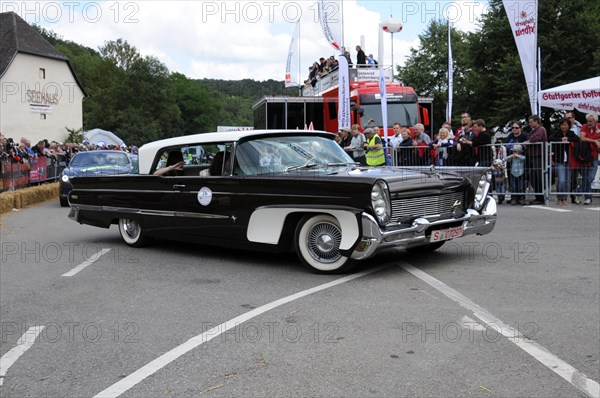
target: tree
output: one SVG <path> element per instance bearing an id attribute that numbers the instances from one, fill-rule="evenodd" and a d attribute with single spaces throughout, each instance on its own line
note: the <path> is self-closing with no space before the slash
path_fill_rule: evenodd
<path id="1" fill-rule="evenodd" d="M 180 73 L 172 73 L 169 78 L 174 87 L 177 106 L 181 112 L 181 131 L 185 134 L 206 132 L 215 130 L 222 107 L 218 99 L 202 84 L 196 80 L 192 80 Z"/>
<path id="2" fill-rule="evenodd" d="M 503 125 L 511 120 L 525 118 L 530 114 L 529 98 L 519 57 L 508 19 L 501 0 L 490 0 L 487 13 L 481 18 L 481 29 L 473 33 L 452 32 L 452 42 L 455 67 L 454 76 L 454 108 L 471 113 L 474 117 L 485 119 L 488 125 Z M 539 19 L 538 42 L 542 55 L 542 89 L 564 84 L 600 75 L 600 24 L 600 2 L 593 0 L 539 0 Z M 433 95 L 437 104 L 434 109 L 434 122 L 439 126 L 439 117 L 444 114 L 446 100 L 446 36 L 441 22 L 434 20 L 420 37 L 419 49 L 413 49 L 404 67 L 399 69 L 399 79 L 416 88 L 419 93 Z"/>
<path id="3" fill-rule="evenodd" d="M 503 124 L 507 121 L 528 116 L 530 112 L 529 98 L 516 45 L 511 30 L 509 21 L 501 0 L 490 0 L 487 14 L 483 16 L 480 31 L 473 35 L 469 44 L 473 74 L 468 84 L 473 88 L 473 113 L 495 124 Z M 598 75 L 600 71 L 600 19 L 596 18 L 600 11 L 600 3 L 594 0 L 546 0 L 539 2 L 538 19 L 538 42 L 542 55 L 542 89 L 564 84 Z"/>
<path id="4" fill-rule="evenodd" d="M 132 46 L 125 40 L 120 38 L 116 41 L 111 41 L 105 42 L 104 46 L 100 47 L 99 50 L 102 57 L 111 61 L 118 67 L 126 71 L 141 58 L 141 57 L 136 47 Z"/>
<path id="5" fill-rule="evenodd" d="M 405 84 L 415 88 L 418 95 L 434 96 L 433 124 L 434 130 L 442 124 L 445 120 L 448 95 L 448 47 L 447 43 L 448 29 L 446 22 L 434 20 L 430 22 L 424 33 L 419 36 L 421 46 L 417 49 L 411 47 L 411 54 L 408 58 L 404 67 L 398 67 L 397 71 L 399 80 Z M 465 89 L 465 80 L 468 70 L 465 59 L 465 52 L 466 48 L 465 41 L 468 34 L 452 29 L 451 33 L 454 67 L 454 109 L 464 109 L 465 103 L 468 93 Z"/>

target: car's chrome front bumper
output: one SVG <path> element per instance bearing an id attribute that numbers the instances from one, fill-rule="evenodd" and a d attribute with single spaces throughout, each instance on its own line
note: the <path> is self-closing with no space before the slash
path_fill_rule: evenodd
<path id="1" fill-rule="evenodd" d="M 395 247 L 403 249 L 426 245 L 430 243 L 430 232 L 432 228 L 442 228 L 462 222 L 463 228 L 463 236 L 474 234 L 481 235 L 490 233 L 494 228 L 497 216 L 497 206 L 495 200 L 489 195 L 482 210 L 467 209 L 467 214 L 461 217 L 431 221 L 426 218 L 417 218 L 410 227 L 390 230 L 383 230 L 372 216 L 367 213 L 362 213 L 362 238 L 350 257 L 357 260 L 369 258 L 379 250 L 384 248 Z"/>

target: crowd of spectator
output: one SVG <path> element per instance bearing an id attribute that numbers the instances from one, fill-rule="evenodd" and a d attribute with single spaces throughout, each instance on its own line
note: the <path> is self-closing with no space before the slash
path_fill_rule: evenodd
<path id="1" fill-rule="evenodd" d="M 332 54 L 329 58 L 320 57 L 319 62 L 315 61 L 309 68 L 308 78 L 304 82 L 306 87 L 310 86 L 314 87 L 319 79 L 336 70 L 339 68 L 339 62 Z M 365 67 L 376 68 L 378 64 L 377 60 L 374 59 L 373 54 L 366 55 L 359 45 L 356 46 L 357 58 L 356 67 Z M 343 55 L 347 60 L 349 68 L 355 67 L 350 54 L 347 50 L 343 50 Z"/>
<path id="2" fill-rule="evenodd" d="M 348 131 L 339 131 L 338 142 L 345 150 L 351 152 L 356 161 L 368 166 L 392 165 L 407 166 L 469 166 L 492 167 L 495 190 L 498 196 L 498 203 L 502 205 L 509 189 L 512 193 L 510 204 L 545 204 L 543 180 L 547 164 L 551 164 L 553 180 L 556 184 L 557 205 L 567 205 L 567 194 L 571 192 L 571 203 L 576 204 L 582 203 L 579 193 L 583 193 L 583 203 L 588 206 L 592 201 L 592 185 L 598 169 L 598 155 L 600 151 L 600 126 L 597 115 L 591 114 L 586 115 L 586 124 L 582 125 L 576 121 L 573 112 L 568 112 L 558 123 L 558 128 L 546 131 L 539 116 L 533 115 L 527 119 L 528 133 L 524 132 L 524 127 L 520 121 L 513 121 L 510 134 L 504 138 L 497 138 L 482 119 L 473 120 L 467 112 L 461 114 L 461 126 L 453 132 L 450 124 L 444 123 L 433 138 L 426 133 L 422 124 L 417 124 L 409 128 L 403 127 L 398 123 L 393 123 L 393 134 L 386 143 L 379 133 L 379 128 L 369 124 L 362 135 L 357 124 Z M 535 200 L 526 203 L 524 194 L 529 186 Z M 550 159 L 545 159 L 546 145 L 550 145 Z"/>
<path id="3" fill-rule="evenodd" d="M 84 142 L 80 144 L 72 143 L 63 143 L 55 141 L 50 141 L 46 139 L 39 141 L 36 145 L 32 146 L 31 141 L 23 136 L 18 143 L 12 138 L 7 138 L 0 133 L 0 160 L 16 163 L 23 163 L 32 159 L 36 159 L 43 157 L 68 162 L 77 152 L 102 149 L 107 150 L 116 150 L 123 151 L 137 155 L 137 147 L 124 145 L 120 146 L 116 145 L 97 145 Z"/>
<path id="4" fill-rule="evenodd" d="M 127 152 L 133 154 L 137 154 L 138 148 L 134 146 L 102 145 L 91 144 L 85 141 L 80 144 L 72 143 L 63 143 L 44 139 L 32 145 L 30 140 L 24 137 L 18 142 L 13 139 L 0 134 L 0 175 L 2 179 L 0 190 L 7 189 L 13 190 L 13 186 L 22 187 L 34 183 L 57 179 L 60 173 L 69 163 L 72 158 L 77 152 L 103 149 Z M 31 175 L 35 170 L 35 178 Z"/>

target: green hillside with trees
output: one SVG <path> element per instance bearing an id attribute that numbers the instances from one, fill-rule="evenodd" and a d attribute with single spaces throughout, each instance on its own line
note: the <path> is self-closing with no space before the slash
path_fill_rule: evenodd
<path id="1" fill-rule="evenodd" d="M 215 131 L 218 125 L 235 126 L 252 126 L 252 105 L 264 95 L 295 95 L 297 90 L 285 89 L 283 81 L 272 80 L 261 82 L 250 80 L 230 81 L 206 79 L 194 80 L 178 72 L 172 72 L 155 57 L 142 56 L 136 48 L 123 39 L 107 42 L 97 50 L 64 40 L 51 31 L 35 27 L 47 40 L 70 59 L 77 75 L 82 82 L 89 96 L 83 103 L 83 129 L 100 128 L 114 132 L 127 143 L 140 145 L 154 140 L 176 136 Z"/>

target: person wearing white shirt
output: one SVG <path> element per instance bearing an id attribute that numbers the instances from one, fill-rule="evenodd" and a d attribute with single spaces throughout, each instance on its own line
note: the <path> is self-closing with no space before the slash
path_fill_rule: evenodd
<path id="1" fill-rule="evenodd" d="M 565 118 L 571 122 L 571 126 L 570 130 L 573 131 L 579 138 L 582 125 L 582 124 L 575 119 L 575 117 L 574 112 L 570 111 L 565 114 Z"/>

